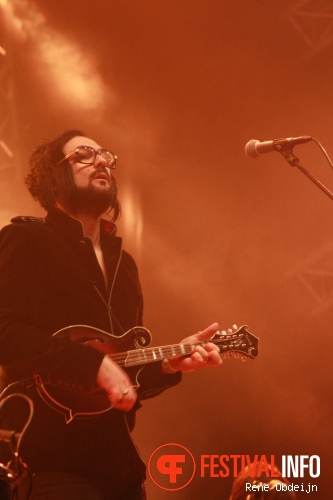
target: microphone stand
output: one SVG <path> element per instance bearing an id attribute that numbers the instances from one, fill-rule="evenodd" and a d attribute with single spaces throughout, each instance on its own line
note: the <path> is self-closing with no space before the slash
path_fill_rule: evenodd
<path id="1" fill-rule="evenodd" d="M 333 200 L 333 193 L 329 190 L 318 180 L 299 163 L 299 159 L 293 152 L 293 148 L 287 145 L 285 149 L 280 145 L 278 149 L 276 147 L 276 151 L 278 151 L 292 167 L 296 167 L 302 172 L 320 189 L 331 199 Z"/>

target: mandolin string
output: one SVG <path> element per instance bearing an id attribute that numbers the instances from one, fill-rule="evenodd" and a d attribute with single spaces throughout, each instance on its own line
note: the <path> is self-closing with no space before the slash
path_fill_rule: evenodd
<path id="1" fill-rule="evenodd" d="M 128 365 L 137 364 L 141 364 L 145 362 L 152 362 L 157 361 L 163 359 L 167 357 L 173 357 L 183 355 L 187 355 L 193 352 L 194 348 L 198 345 L 203 345 L 205 342 L 196 342 L 198 343 L 177 344 L 166 346 L 132 350 L 124 353 L 119 353 L 111 354 L 110 357 L 119 364 L 122 362 L 129 361 Z"/>
<path id="2" fill-rule="evenodd" d="M 139 348 L 135 350 L 131 350 L 126 352 L 112 354 L 109 356 L 121 366 L 127 365 L 128 366 L 132 366 L 147 363 L 154 362 L 165 358 L 191 354 L 196 346 L 205 344 L 207 342 L 191 342 L 193 343 L 176 344 L 167 346 L 157 347 Z M 224 344 L 230 340 L 225 338 L 216 340 L 214 343 L 219 344 Z M 231 347 L 230 343 L 228 347 Z"/>
<path id="3" fill-rule="evenodd" d="M 137 360 L 144 361 L 148 359 L 155 361 L 155 357 L 159 359 L 162 359 L 166 357 L 171 357 L 190 354 L 194 350 L 195 346 L 201 344 L 187 344 L 185 348 L 185 352 L 182 351 L 179 345 L 172 346 L 168 346 L 156 348 L 150 348 L 134 350 L 129 351 L 124 353 L 112 354 L 111 357 L 114 360 L 118 362 L 122 360 L 126 360 L 128 358 L 131 362 Z"/>

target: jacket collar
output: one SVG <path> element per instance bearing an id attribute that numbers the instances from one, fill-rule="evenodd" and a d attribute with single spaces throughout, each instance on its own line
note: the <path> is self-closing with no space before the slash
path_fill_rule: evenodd
<path id="1" fill-rule="evenodd" d="M 82 240 L 84 237 L 83 232 L 83 228 L 81 222 L 77 219 L 58 209 L 54 209 L 48 213 L 45 219 L 46 223 L 51 229 L 55 230 L 58 234 L 62 234 L 66 239 L 76 240 Z M 111 222 L 101 218 L 101 239 L 104 240 L 116 235 L 116 225 Z"/>

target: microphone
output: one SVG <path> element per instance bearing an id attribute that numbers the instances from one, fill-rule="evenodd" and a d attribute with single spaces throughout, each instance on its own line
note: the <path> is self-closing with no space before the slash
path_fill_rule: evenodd
<path id="1" fill-rule="evenodd" d="M 289 138 L 284 138 L 267 141 L 260 142 L 259 140 L 250 140 L 245 146 L 245 154 L 251 158 L 255 159 L 259 157 L 260 155 L 274 151 L 280 152 L 287 149 L 291 148 L 296 145 L 306 143 L 312 140 L 312 136 L 299 136 L 301 137 Z"/>

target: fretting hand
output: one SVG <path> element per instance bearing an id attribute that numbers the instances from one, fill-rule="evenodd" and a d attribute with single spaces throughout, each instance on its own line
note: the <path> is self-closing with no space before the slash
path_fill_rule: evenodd
<path id="1" fill-rule="evenodd" d="M 218 323 L 214 323 L 204 330 L 182 340 L 180 343 L 199 342 L 206 342 L 202 345 L 197 345 L 190 356 L 179 356 L 171 358 L 167 358 L 162 365 L 163 369 L 166 373 L 170 373 L 178 371 L 191 371 L 212 366 L 218 366 L 222 364 L 220 353 L 218 346 L 209 342 L 209 341 L 219 329 Z"/>

